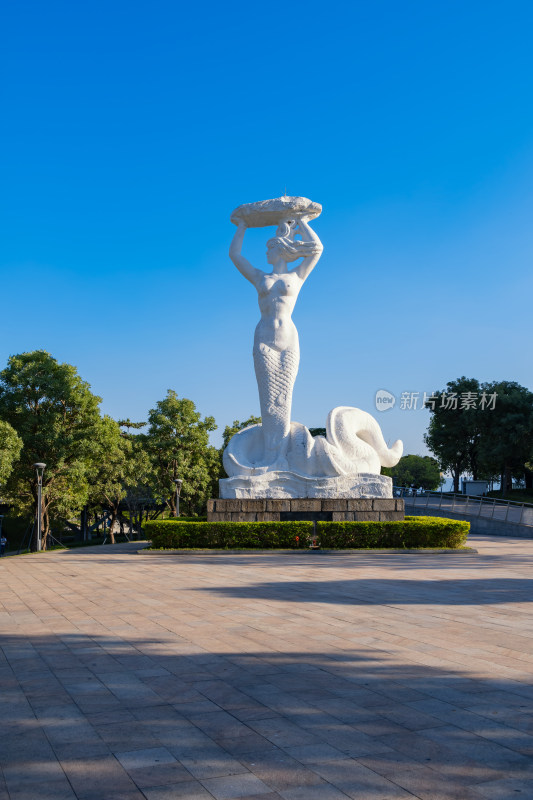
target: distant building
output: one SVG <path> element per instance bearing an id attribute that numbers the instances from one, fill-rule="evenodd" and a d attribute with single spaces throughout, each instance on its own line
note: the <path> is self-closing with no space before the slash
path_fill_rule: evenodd
<path id="1" fill-rule="evenodd" d="M 485 480 L 467 480 L 462 480 L 462 493 L 466 495 L 475 496 L 481 496 L 487 494 L 489 482 Z"/>

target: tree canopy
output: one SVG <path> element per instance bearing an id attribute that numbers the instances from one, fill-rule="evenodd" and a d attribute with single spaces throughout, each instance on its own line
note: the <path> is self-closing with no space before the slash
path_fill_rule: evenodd
<path id="1" fill-rule="evenodd" d="M 47 352 L 42 350 L 9 357 L 8 365 L 0 374 L 0 417 L 15 429 L 22 442 L 22 450 L 6 485 L 7 496 L 16 498 L 19 509 L 35 508 L 37 489 L 34 465 L 37 461 L 46 463 L 43 481 L 43 532 L 46 540 L 51 513 L 68 516 L 77 511 L 86 503 L 89 491 L 89 478 L 98 450 L 98 441 L 101 422 L 99 407 L 100 399 L 91 392 L 88 384 L 82 380 L 73 366 L 60 363 Z"/>
<path id="2" fill-rule="evenodd" d="M 108 416 L 104 416 L 99 424 L 98 451 L 91 476 L 88 502 L 91 507 L 103 507 L 111 512 L 110 529 L 110 541 L 114 543 L 114 525 L 119 513 L 119 506 L 126 495 L 128 482 L 131 480 L 132 442 L 122 435 L 119 424 Z"/>
<path id="3" fill-rule="evenodd" d="M 471 472 L 474 478 L 478 477 L 480 426 L 478 406 L 463 400 L 468 397 L 478 397 L 480 393 L 480 382 L 476 379 L 463 377 L 448 382 L 444 390 L 432 393 L 435 400 L 426 402 L 431 414 L 428 431 L 424 438 L 427 447 L 436 457 L 442 470 L 451 473 L 454 483 L 454 491 L 458 492 L 461 473 Z"/>
<path id="4" fill-rule="evenodd" d="M 218 469 L 219 460 L 217 449 L 209 445 L 209 432 L 217 428 L 213 417 L 209 416 L 202 419 L 193 402 L 186 398 L 179 398 L 175 391 L 168 390 L 166 398 L 158 402 L 148 415 L 148 431 L 144 438 L 144 443 L 152 464 L 156 490 L 167 504 L 172 513 L 176 513 L 175 479 L 182 479 L 181 495 L 190 512 L 204 503 L 212 481 L 212 472 L 214 468 Z"/>
<path id="5" fill-rule="evenodd" d="M 434 393 L 432 400 L 425 402 L 431 413 L 428 431 L 424 438 L 429 449 L 436 457 L 442 470 L 451 472 L 454 483 L 454 491 L 458 491 L 461 474 L 469 474 L 475 479 L 499 478 L 504 490 L 511 489 L 513 477 L 523 477 L 527 470 L 526 464 L 533 458 L 533 393 L 517 383 L 508 381 L 480 383 L 477 379 L 462 377 L 448 383 L 445 390 Z"/>
<path id="6" fill-rule="evenodd" d="M 221 469 L 220 451 L 209 444 L 209 433 L 217 428 L 212 416 L 202 417 L 191 400 L 180 397 L 172 390 L 149 411 L 148 422 L 116 421 L 100 414 L 100 399 L 81 378 L 74 366 L 60 363 L 44 350 L 12 356 L 0 376 L 0 485 L 3 498 L 12 503 L 18 515 L 35 516 L 37 508 L 37 484 L 34 463 L 45 462 L 42 501 L 43 542 L 55 523 L 63 525 L 79 515 L 82 509 L 96 516 L 105 510 L 110 516 L 110 536 L 113 541 L 113 522 L 140 522 L 142 512 L 159 513 L 164 503 L 173 514 L 176 510 L 175 478 L 182 479 L 182 501 L 190 513 L 203 513 L 208 496 L 216 496 Z"/>
<path id="7" fill-rule="evenodd" d="M 22 446 L 22 441 L 12 426 L 7 422 L 0 419 L 0 491 L 12 472 L 13 464 L 19 457 Z"/>
<path id="8" fill-rule="evenodd" d="M 438 488 L 441 483 L 441 473 L 439 465 L 436 459 L 429 456 L 409 455 L 405 455 L 400 460 L 396 466 L 391 468 L 382 468 L 382 473 L 391 476 L 395 485 L 405 487 L 414 486 L 428 490 L 433 490 Z"/>
<path id="9" fill-rule="evenodd" d="M 533 455 L 533 392 L 515 382 L 501 381 L 484 384 L 485 393 L 495 396 L 496 400 L 494 408 L 483 414 L 482 419 L 479 453 L 481 467 L 486 475 L 498 475 L 504 492 L 511 491 L 513 477 L 522 478 Z"/>

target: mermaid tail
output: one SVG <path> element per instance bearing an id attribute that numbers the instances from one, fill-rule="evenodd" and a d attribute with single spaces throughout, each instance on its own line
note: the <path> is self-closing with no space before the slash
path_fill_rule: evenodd
<path id="1" fill-rule="evenodd" d="M 364 471 L 379 473 L 381 466 L 391 467 L 398 463 L 403 451 L 403 443 L 399 439 L 389 448 L 385 441 L 379 424 L 369 413 L 353 407 L 337 407 L 330 412 L 327 421 L 327 439 L 348 461 L 355 462 L 363 460 L 367 461 L 373 468 Z"/>
<path id="2" fill-rule="evenodd" d="M 265 453 L 277 455 L 281 453 L 282 445 L 289 433 L 293 389 L 299 366 L 299 348 L 295 347 L 285 349 L 281 352 L 261 342 L 254 350 L 254 365 L 259 391 L 262 420 L 262 430 L 264 439 Z"/>
<path id="3" fill-rule="evenodd" d="M 298 475 L 317 478 L 363 474 L 380 475 L 381 466 L 393 467 L 402 456 L 403 444 L 399 439 L 390 449 L 386 444 L 378 422 L 368 413 L 354 407 L 338 407 L 330 412 L 327 421 L 327 436 L 313 437 L 305 426 L 292 421 L 288 434 L 284 439 L 282 449 L 278 450 L 284 463 L 269 464 L 264 452 L 263 425 L 250 426 L 234 435 L 224 453 L 224 466 L 229 476 L 254 475 L 270 470 L 283 469 Z"/>

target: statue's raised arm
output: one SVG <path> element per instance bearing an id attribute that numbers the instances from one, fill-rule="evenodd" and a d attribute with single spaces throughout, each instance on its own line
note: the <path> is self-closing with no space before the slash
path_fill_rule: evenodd
<path id="1" fill-rule="evenodd" d="M 305 249 L 306 253 L 301 263 L 289 271 L 298 275 L 302 281 L 305 281 L 318 262 L 323 251 L 323 246 L 317 234 L 310 227 L 306 218 L 302 217 L 298 219 L 298 227 L 294 235 L 300 234 L 303 245 L 302 250 Z"/>
<path id="2" fill-rule="evenodd" d="M 242 254 L 242 248 L 244 237 L 247 227 L 243 219 L 238 221 L 238 226 L 230 246 L 229 255 L 234 264 L 244 277 L 257 287 L 258 282 L 264 275 L 263 271 L 254 267 Z"/>

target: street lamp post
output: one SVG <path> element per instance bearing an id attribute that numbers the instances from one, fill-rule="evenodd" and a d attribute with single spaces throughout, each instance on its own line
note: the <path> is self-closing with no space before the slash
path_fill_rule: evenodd
<path id="1" fill-rule="evenodd" d="M 37 494 L 38 492 L 37 500 L 37 550 L 42 551 L 42 487 L 43 475 L 46 464 L 38 461 L 34 466 L 36 470 L 37 480 Z"/>
<path id="2" fill-rule="evenodd" d="M 179 506 L 181 489 L 183 481 L 178 478 L 172 479 L 175 484 L 176 488 L 176 509 L 175 516 L 179 518 Z"/>

